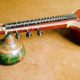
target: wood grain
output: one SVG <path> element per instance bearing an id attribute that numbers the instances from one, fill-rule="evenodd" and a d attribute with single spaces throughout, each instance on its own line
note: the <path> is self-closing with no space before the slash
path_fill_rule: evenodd
<path id="1" fill-rule="evenodd" d="M 22 41 L 26 49 L 26 55 L 24 59 L 24 60 L 17 64 L 10 66 L 8 66 L 0 65 L 0 80 L 80 80 L 80 45 L 78 45 L 65 36 L 65 34 L 69 34 L 64 32 L 66 31 L 56 31 L 50 30 L 52 31 L 44 31 L 44 35 L 40 37 L 36 35 L 36 32 L 32 32 L 33 34 L 34 35 L 30 38 L 26 38 L 25 33 L 21 33 L 22 37 L 21 41 Z M 30 19 L 38 18 L 40 17 L 44 17 L 56 15 L 67 14 L 73 12 L 75 9 L 80 8 L 80 0 L 0 0 L 0 22 L 2 23 L 6 22 L 5 23 L 14 21 Z M 4 36 L 2 35 L 1 35 L 0 38 Z M 63 35 L 64 33 L 64 37 Z"/>

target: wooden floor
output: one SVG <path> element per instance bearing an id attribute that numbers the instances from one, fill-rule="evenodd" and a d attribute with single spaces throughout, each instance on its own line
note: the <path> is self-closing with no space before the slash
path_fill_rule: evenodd
<path id="1" fill-rule="evenodd" d="M 22 37 L 21 41 L 22 41 L 26 49 L 26 55 L 24 59 L 24 60 L 17 64 L 10 66 L 8 66 L 0 65 L 0 80 L 80 80 L 80 45 L 79 45 L 73 42 L 75 41 L 70 40 L 70 38 L 66 37 L 67 31 L 65 34 L 64 31 L 55 31 L 51 30 L 49 31 L 44 31 L 44 35 L 40 37 L 36 35 L 36 32 L 32 32 L 33 34 L 34 35 L 30 38 L 26 38 L 25 33 L 21 33 Z M 66 14 L 73 12 L 74 12 L 75 9 L 80 8 L 80 0 L 0 0 L 0 23 L 6 22 L 4 23 L 15 21 L 21 20 L 32 19 L 42 17 L 57 15 Z"/>

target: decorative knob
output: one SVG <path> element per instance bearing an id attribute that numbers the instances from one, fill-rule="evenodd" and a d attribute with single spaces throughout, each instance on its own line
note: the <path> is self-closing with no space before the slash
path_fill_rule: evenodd
<path id="1" fill-rule="evenodd" d="M 16 33 L 16 38 L 19 39 L 21 38 L 21 36 L 17 31 Z"/>
<path id="2" fill-rule="evenodd" d="M 37 34 L 38 36 L 42 36 L 43 34 L 43 32 L 39 30 L 37 30 Z"/>
<path id="3" fill-rule="evenodd" d="M 32 35 L 32 33 L 31 32 L 27 32 L 26 35 L 27 37 L 31 37 Z"/>

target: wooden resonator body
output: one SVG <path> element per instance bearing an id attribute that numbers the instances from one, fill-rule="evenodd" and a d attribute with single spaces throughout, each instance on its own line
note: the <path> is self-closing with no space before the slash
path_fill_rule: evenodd
<path id="1" fill-rule="evenodd" d="M 80 28 L 76 27 L 77 26 L 73 26 L 69 28 L 72 34 L 72 36 L 73 34 L 75 38 L 79 41 L 80 41 Z M 80 9 L 78 9 L 75 13 L 77 15 L 79 22 L 80 20 Z"/>

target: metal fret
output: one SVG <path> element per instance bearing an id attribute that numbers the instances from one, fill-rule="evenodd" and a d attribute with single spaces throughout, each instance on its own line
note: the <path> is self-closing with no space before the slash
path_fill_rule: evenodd
<path id="1" fill-rule="evenodd" d="M 7 29 L 12 28 L 17 28 L 22 26 L 26 26 L 26 27 L 30 25 L 34 25 L 43 23 L 52 22 L 64 20 L 74 19 L 78 17 L 77 16 L 73 14 L 69 14 L 67 15 L 55 16 L 51 17 L 39 18 L 40 19 L 29 20 L 16 22 L 8 23 L 4 25 Z"/>

